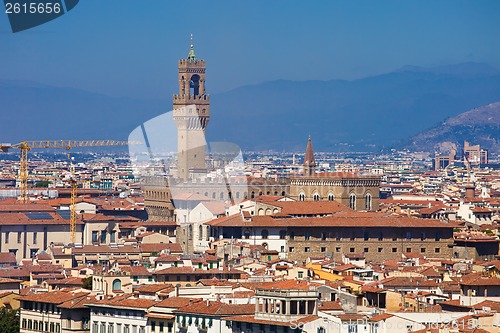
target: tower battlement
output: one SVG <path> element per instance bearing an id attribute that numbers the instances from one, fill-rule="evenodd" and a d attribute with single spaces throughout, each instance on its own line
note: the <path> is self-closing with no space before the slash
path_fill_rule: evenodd
<path id="1" fill-rule="evenodd" d="M 196 68 L 203 69 L 204 72 L 205 70 L 206 65 L 205 60 L 194 59 L 196 60 L 190 59 L 180 59 L 178 63 L 178 65 L 179 69 Z"/>
<path id="2" fill-rule="evenodd" d="M 191 104 L 203 103 L 205 100 L 208 104 L 210 100 L 210 96 L 208 95 L 197 95 L 197 96 L 185 94 L 183 95 L 178 94 L 174 94 L 173 97 L 174 104 L 179 102 L 186 103 L 184 102 L 188 102 Z"/>

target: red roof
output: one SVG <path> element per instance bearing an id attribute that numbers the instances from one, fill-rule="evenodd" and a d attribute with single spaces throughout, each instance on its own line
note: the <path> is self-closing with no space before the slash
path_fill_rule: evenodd
<path id="1" fill-rule="evenodd" d="M 251 314 L 255 313 L 255 304 L 229 304 L 216 301 L 199 301 L 187 305 L 180 308 L 175 312 L 180 313 L 188 313 L 205 315 L 220 316 L 229 316 Z"/>
<path id="2" fill-rule="evenodd" d="M 370 227 L 377 228 L 382 227 L 405 228 L 411 227 L 416 228 L 454 228 L 455 224 L 445 222 L 435 219 L 423 219 L 404 216 L 381 213 L 369 212 L 360 212 L 354 211 L 350 212 L 342 211 L 329 216 L 317 217 L 301 217 L 285 218 L 269 216 L 254 216 L 250 221 L 244 220 L 240 214 L 237 214 L 223 217 L 204 223 L 211 226 L 243 227 Z"/>

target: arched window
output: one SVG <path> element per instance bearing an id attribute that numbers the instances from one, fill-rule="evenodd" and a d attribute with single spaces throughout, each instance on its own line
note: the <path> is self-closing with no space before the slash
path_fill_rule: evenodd
<path id="1" fill-rule="evenodd" d="M 299 201 L 305 201 L 305 195 L 302 191 L 299 195 Z"/>
<path id="2" fill-rule="evenodd" d="M 320 197 L 318 193 L 316 191 L 313 196 L 314 201 L 319 201 L 320 199 Z"/>
<path id="3" fill-rule="evenodd" d="M 240 193 L 238 192 L 236 192 L 236 199 L 239 199 L 240 197 Z"/>
<path id="4" fill-rule="evenodd" d="M 372 197 L 370 193 L 367 193 L 365 197 L 365 210 L 368 210 L 366 211 L 372 210 Z"/>
<path id="5" fill-rule="evenodd" d="M 349 199 L 349 207 L 354 210 L 356 209 L 356 197 L 354 193 L 351 193 Z"/>
<path id="6" fill-rule="evenodd" d="M 328 196 L 328 200 L 330 201 L 334 201 L 334 195 L 331 193 L 329 193 Z"/>
<path id="7" fill-rule="evenodd" d="M 265 215 L 271 215 L 271 210 L 272 209 L 268 208 L 267 207 Z"/>
<path id="8" fill-rule="evenodd" d="M 121 280 L 119 279 L 115 279 L 114 281 L 113 279 L 112 285 L 112 289 L 115 290 L 121 290 Z"/>
<path id="9" fill-rule="evenodd" d="M 264 209 L 262 208 L 261 207 L 258 211 L 258 215 L 260 216 L 264 215 Z"/>
<path id="10" fill-rule="evenodd" d="M 192 239 L 193 237 L 193 229 L 191 223 L 188 227 L 188 239 Z"/>
<path id="11" fill-rule="evenodd" d="M 286 230 L 280 230 L 280 231 L 279 235 L 280 239 L 285 239 L 286 237 Z"/>
<path id="12" fill-rule="evenodd" d="M 281 194 L 281 196 L 285 196 L 286 192 L 285 194 L 285 191 L 282 191 Z"/>
<path id="13" fill-rule="evenodd" d="M 252 199 L 255 198 L 255 193 L 253 190 L 251 193 L 251 197 Z"/>
<path id="14" fill-rule="evenodd" d="M 220 200 L 223 200 L 224 198 L 224 194 L 222 191 L 220 194 Z"/>
<path id="15" fill-rule="evenodd" d="M 263 229 L 261 233 L 262 240 L 263 239 L 268 239 L 269 233 L 267 229 Z"/>
<path id="16" fill-rule="evenodd" d="M 199 233 L 198 238 L 201 242 L 203 239 L 203 227 L 201 224 L 199 227 Z"/>
<path id="17" fill-rule="evenodd" d="M 194 74 L 196 75 L 191 76 L 190 83 L 190 95 L 194 96 L 198 96 L 199 94 L 199 87 L 200 77 L 198 74 Z"/>

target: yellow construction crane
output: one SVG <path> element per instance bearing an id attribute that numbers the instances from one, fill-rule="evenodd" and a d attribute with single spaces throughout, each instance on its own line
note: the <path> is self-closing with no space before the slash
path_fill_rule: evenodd
<path id="1" fill-rule="evenodd" d="M 101 140 L 85 140 L 81 141 L 77 140 L 46 140 L 44 141 L 25 141 L 14 144 L 4 144 L 0 143 L 0 150 L 5 152 L 12 148 L 16 149 L 20 149 L 19 187 L 20 189 L 20 194 L 19 199 L 25 203 L 28 201 L 28 176 L 29 172 L 28 157 L 28 152 L 32 149 L 69 149 L 81 147 L 94 147 L 117 146 L 124 146 L 130 143 L 127 141 Z M 71 163 L 71 195 L 70 218 L 70 224 L 71 240 L 73 244 L 75 242 L 76 226 L 76 202 L 77 184 L 74 167 Z"/>

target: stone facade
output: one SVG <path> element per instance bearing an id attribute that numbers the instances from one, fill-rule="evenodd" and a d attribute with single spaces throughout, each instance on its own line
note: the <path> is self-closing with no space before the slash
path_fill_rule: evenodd
<path id="1" fill-rule="evenodd" d="M 310 201 L 335 200 L 355 210 L 377 211 L 379 207 L 379 194 L 380 178 L 377 176 L 360 176 L 347 173 L 319 173 L 309 176 L 295 177 L 290 179 L 290 191 L 289 196 L 293 199 L 299 201 Z"/>
<path id="2" fill-rule="evenodd" d="M 339 228 L 335 227 L 329 228 L 311 228 L 295 227 L 288 230 L 287 244 L 288 248 L 288 259 L 301 262 L 314 255 L 332 255 L 335 260 L 342 261 L 342 254 L 363 254 L 367 261 L 378 261 L 396 259 L 400 259 L 402 253 L 411 252 L 417 252 L 427 257 L 446 258 L 452 258 L 453 242 L 453 228 L 400 228 L 378 227 L 371 228 L 353 227 Z"/>

